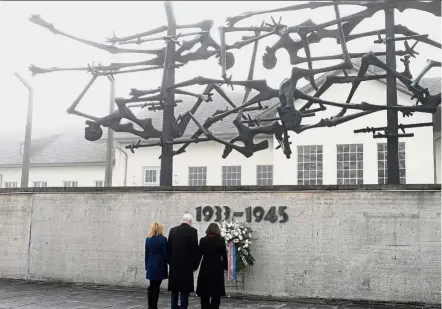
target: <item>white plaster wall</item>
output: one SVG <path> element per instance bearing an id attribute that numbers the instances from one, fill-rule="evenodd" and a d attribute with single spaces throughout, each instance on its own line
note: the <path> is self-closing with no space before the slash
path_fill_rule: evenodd
<path id="1" fill-rule="evenodd" d="M 291 132 L 290 136 L 292 152 L 291 159 L 286 159 L 281 150 L 274 150 L 274 170 L 275 176 L 274 185 L 297 185 L 297 145 L 323 145 L 323 184 L 337 184 L 336 144 L 347 144 L 362 143 L 364 148 L 364 184 L 377 184 L 377 143 L 385 143 L 386 139 L 374 139 L 371 133 L 353 133 L 353 130 L 368 127 L 379 127 L 386 126 L 386 112 L 377 112 L 334 127 L 310 129 L 299 134 Z M 405 132 L 413 132 L 415 137 L 407 138 L 401 138 L 399 142 L 405 142 L 406 152 L 406 184 L 434 183 L 433 138 L 432 126 L 423 128 L 409 129 Z M 352 100 L 355 103 L 364 101 L 373 104 L 385 105 L 386 86 L 376 81 L 371 81 L 361 85 L 356 92 Z M 321 98 L 336 101 L 338 97 L 344 103 L 351 86 L 344 84 L 332 86 Z M 404 119 L 399 113 L 399 123 L 409 123 L 432 122 L 432 114 L 424 114 L 420 113 Z M 327 111 L 321 113 L 314 117 L 304 119 L 302 124 L 312 124 L 318 122 L 319 116 L 326 118 L 337 114 L 341 109 L 327 106 Z M 398 104 L 411 106 L 410 97 L 404 93 L 398 92 Z M 346 114 L 351 114 L 355 111 L 348 110 Z M 297 102 L 302 104 L 306 102 Z"/>
<path id="2" fill-rule="evenodd" d="M 214 186 L 222 184 L 222 166 L 240 165 L 242 170 L 242 185 L 256 185 L 256 165 L 273 165 L 273 142 L 269 139 L 269 148 L 265 150 L 255 153 L 251 158 L 247 158 L 234 150 L 226 159 L 221 158 L 225 146 L 212 142 L 201 143 L 190 145 L 184 153 L 174 157 L 173 184 L 177 186 L 184 186 L 188 185 L 188 168 L 194 166 L 207 166 L 207 185 Z M 147 148 L 138 148 L 134 153 L 128 152 L 129 161 L 128 166 L 128 186 L 138 186 L 143 185 L 142 176 L 143 167 L 160 167 L 160 161 L 159 157 L 161 153 L 161 147 L 151 147 Z M 116 169 L 119 169 L 124 163 L 121 156 L 116 164 Z M 180 145 L 176 145 L 174 149 L 178 149 Z"/>
<path id="3" fill-rule="evenodd" d="M 120 148 L 121 149 L 115 148 L 114 160 L 115 164 L 113 168 L 112 181 L 112 186 L 123 186 L 130 185 L 129 180 L 126 175 L 126 180 L 125 178 L 126 170 L 126 164 L 125 166 L 126 159 L 129 160 L 132 154 L 129 150 L 125 149 L 123 145 L 119 145 L 117 144 Z M 103 170 L 104 172 L 104 167 Z"/>
<path id="4" fill-rule="evenodd" d="M 82 187 L 95 186 L 94 181 L 100 180 L 104 181 L 104 177 L 105 169 L 104 165 L 89 166 L 86 165 L 82 166 L 70 166 L 36 167 L 31 167 L 29 174 L 29 186 L 32 187 L 34 181 L 47 181 L 47 187 L 58 187 L 63 186 L 63 181 L 78 181 L 78 186 Z M 20 187 L 21 177 L 21 168 L 0 168 L 0 172 L 3 176 L 2 188 L 5 182 L 16 181 Z"/>

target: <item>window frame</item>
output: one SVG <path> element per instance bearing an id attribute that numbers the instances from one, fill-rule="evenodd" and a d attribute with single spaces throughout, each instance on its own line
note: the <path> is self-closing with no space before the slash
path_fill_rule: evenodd
<path id="1" fill-rule="evenodd" d="M 188 166 L 188 186 L 193 186 L 191 187 L 198 186 L 207 186 L 207 166 Z M 202 175 L 202 177 L 198 177 L 198 176 Z M 199 171 L 203 170 L 202 171 L 202 172 Z"/>
<path id="2" fill-rule="evenodd" d="M 377 183 L 381 185 L 383 184 L 387 184 L 388 177 L 387 164 L 387 143 L 377 143 Z M 406 168 L 406 142 L 398 142 L 398 147 L 399 169 L 400 184 L 406 184 L 406 175 L 407 177 Z M 380 159 L 380 153 L 384 154 L 383 155 L 383 159 Z M 379 176 L 381 171 L 383 171 L 383 176 Z M 380 145 L 383 148 L 380 152 Z M 401 176 L 401 171 L 403 171 L 403 176 Z M 401 154 L 404 156 L 401 158 Z M 402 163 L 402 168 L 401 166 Z M 384 166 L 382 167 L 379 166 Z"/>
<path id="3" fill-rule="evenodd" d="M 273 165 L 257 165 L 256 168 L 256 184 L 259 186 L 271 186 L 273 185 L 274 175 L 274 169 Z M 266 168 L 271 168 L 268 170 L 261 170 L 260 172 L 260 167 L 261 169 Z M 271 177 L 265 177 L 263 176 L 268 176 L 271 175 Z"/>
<path id="4" fill-rule="evenodd" d="M 142 169 L 142 185 L 145 186 L 160 186 L 160 166 L 144 166 Z M 156 176 L 156 180 L 152 182 L 150 182 L 146 181 L 146 172 L 148 171 L 155 171 L 156 173 L 155 178 Z"/>
<path id="5" fill-rule="evenodd" d="M 64 181 L 63 182 L 63 186 L 64 188 L 73 187 L 78 187 L 78 181 L 68 180 Z M 68 184 L 73 184 L 71 185 L 66 185 Z"/>
<path id="6" fill-rule="evenodd" d="M 323 145 L 297 145 L 297 185 L 323 185 L 323 175 L 324 165 L 323 167 L 324 158 Z M 305 157 L 306 155 L 310 156 L 314 154 L 315 156 L 315 161 L 311 161 L 309 157 L 306 162 Z M 315 164 L 315 169 L 310 169 L 312 164 Z M 304 173 L 308 173 L 306 178 Z M 306 154 L 305 149 L 309 150 Z M 299 159 L 302 158 L 302 161 Z M 302 148 L 302 152 L 300 151 Z M 308 167 L 308 169 L 305 168 Z"/>
<path id="7" fill-rule="evenodd" d="M 102 180 L 94 180 L 94 187 L 104 187 L 104 181 Z M 101 185 L 99 186 L 96 185 L 98 184 L 101 183 Z"/>
<path id="8" fill-rule="evenodd" d="M 222 166 L 221 169 L 222 178 L 221 179 L 222 186 L 241 186 L 242 180 L 242 166 L 240 165 L 231 165 L 227 166 Z M 239 173 L 239 179 L 233 179 L 233 177 L 227 178 L 224 176 L 229 174 L 230 175 L 238 175 Z M 239 169 L 236 171 L 226 170 L 228 169 L 233 169 L 231 168 Z"/>
<path id="9" fill-rule="evenodd" d="M 362 185 L 364 182 L 364 146 L 361 142 L 356 144 L 337 144 L 336 147 L 336 183 L 339 185 Z M 352 159 L 352 155 L 354 155 L 354 160 Z"/>
<path id="10" fill-rule="evenodd" d="M 33 181 L 33 187 L 47 187 L 47 181 Z M 36 184 L 41 184 L 37 186 L 36 185 Z M 43 184 L 45 185 L 40 185 Z"/>
<path id="11" fill-rule="evenodd" d="M 4 184 L 4 188 L 18 188 L 18 182 L 16 181 L 5 181 Z M 12 187 L 11 184 L 14 184 Z"/>

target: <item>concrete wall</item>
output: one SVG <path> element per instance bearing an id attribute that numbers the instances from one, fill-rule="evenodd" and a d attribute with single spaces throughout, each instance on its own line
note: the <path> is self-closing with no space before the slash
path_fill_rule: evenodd
<path id="1" fill-rule="evenodd" d="M 234 211 L 243 211 L 246 206 L 261 206 L 267 210 L 272 206 L 286 206 L 289 219 L 287 223 L 251 222 L 257 238 L 253 250 L 257 264 L 246 272 L 246 294 L 273 296 L 354 299 L 440 303 L 441 280 L 440 197 L 440 185 L 428 190 L 377 190 L 340 191 L 332 190 L 295 191 L 293 187 L 271 189 L 223 192 L 221 188 L 212 188 L 208 191 L 192 192 L 185 188 L 173 188 L 179 191 L 167 191 L 163 188 L 145 190 L 140 188 L 126 189 L 99 189 L 95 192 L 80 189 L 27 193 L 14 193 L 10 190 L 0 190 L 0 277 L 57 280 L 131 286 L 144 286 L 144 239 L 151 221 L 165 222 L 166 232 L 177 223 L 185 212 L 195 215 L 195 207 L 209 205 L 229 206 Z M 200 238 L 209 222 L 197 223 Z"/>
<path id="2" fill-rule="evenodd" d="M 32 205 L 33 195 L 29 194 L 7 194 L 5 195 L 0 195 L 0 277 L 9 278 L 27 278 L 30 253 L 29 248 L 30 242 L 30 238 L 32 211 Z"/>

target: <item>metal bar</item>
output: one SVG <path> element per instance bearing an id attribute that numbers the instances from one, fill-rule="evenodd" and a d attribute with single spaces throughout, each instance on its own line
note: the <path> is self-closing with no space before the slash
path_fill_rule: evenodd
<path id="1" fill-rule="evenodd" d="M 115 70 L 111 70 L 107 72 L 98 72 L 97 75 L 113 75 L 130 73 L 146 71 L 149 71 L 164 68 L 161 64 L 160 66 L 155 66 L 144 68 L 133 69 L 127 70 L 120 70 L 122 71 Z M 177 68 L 183 66 L 183 64 L 175 64 L 175 68 L 176 66 Z"/>
<path id="2" fill-rule="evenodd" d="M 19 73 L 15 73 L 16 76 L 23 84 L 28 90 L 28 100 L 27 113 L 25 134 L 25 138 L 23 150 L 23 155 L 21 181 L 21 187 L 26 189 L 29 185 L 29 177 L 30 157 L 31 151 L 32 129 L 33 107 L 33 103 L 34 91 L 32 87 Z"/>
<path id="3" fill-rule="evenodd" d="M 433 126 L 433 123 L 431 122 L 427 122 L 425 123 L 405 124 L 399 124 L 398 127 L 400 129 L 413 128 L 422 127 Z M 388 127 L 371 127 L 373 128 L 368 127 L 366 128 L 358 129 L 354 130 L 354 133 L 368 133 L 372 132 L 381 131 L 388 129 Z"/>
<path id="4" fill-rule="evenodd" d="M 276 118 L 268 118 L 264 119 L 256 120 L 258 122 L 265 122 L 278 121 L 282 119 L 278 117 L 274 117 Z M 245 120 L 241 121 L 241 123 L 252 123 L 255 121 L 253 120 Z"/>
<path id="5" fill-rule="evenodd" d="M 111 187 L 112 185 L 113 164 L 114 158 L 114 131 L 108 127 L 107 145 L 106 152 L 106 159 L 105 172 L 104 187 Z M 107 76 L 110 82 L 110 93 L 109 110 L 109 114 L 113 114 L 115 110 L 115 80 L 112 76 Z"/>
<path id="6" fill-rule="evenodd" d="M 164 108 L 163 117 L 162 140 L 168 142 L 173 140 L 173 126 L 175 121 L 174 112 L 174 91 L 172 87 L 175 83 L 175 66 L 174 68 L 175 61 L 174 57 L 175 51 L 175 43 L 168 39 L 166 50 L 166 62 L 164 65 L 164 69 L 167 73 L 166 80 L 166 98 Z M 173 144 L 166 143 L 162 145 L 160 177 L 160 186 L 172 186 L 173 182 Z M 168 24 L 167 36 L 176 36 L 176 22 L 172 1 L 165 1 L 164 3 Z"/>
<path id="7" fill-rule="evenodd" d="M 213 141 L 213 139 L 205 138 L 199 138 L 195 139 L 177 140 L 176 140 L 169 142 L 159 142 L 148 144 L 133 144 L 125 146 L 126 149 L 135 149 L 139 148 L 152 147 L 161 146 L 164 144 L 173 144 L 171 145 L 185 144 L 189 142 L 196 143 L 202 142 Z"/>
<path id="8" fill-rule="evenodd" d="M 387 184 L 400 184 L 398 150 L 398 118 L 397 111 L 390 108 L 387 112 L 387 124 L 389 135 L 387 138 Z M 386 41 L 386 64 L 395 71 L 396 69 L 395 41 L 388 38 L 394 39 L 395 32 L 394 17 L 394 8 L 386 8 L 385 13 Z M 397 91 L 396 78 L 391 72 L 387 72 L 387 76 L 386 80 L 387 84 L 387 106 L 397 106 Z"/>
<path id="9" fill-rule="evenodd" d="M 427 34 L 420 34 L 416 35 L 413 35 L 401 37 L 395 38 L 392 40 L 396 41 L 400 41 L 414 39 L 420 39 L 427 38 L 430 36 Z"/>
<path id="10" fill-rule="evenodd" d="M 176 36 L 168 36 L 158 37 L 146 39 L 141 39 L 139 38 L 135 40 L 131 41 L 120 42 L 119 45 L 130 44 L 139 44 L 147 42 L 162 40 L 175 39 L 175 40 L 181 37 L 189 36 L 191 35 L 195 35 L 207 33 L 210 31 L 198 31 L 200 32 L 182 33 L 181 33 Z"/>
<path id="11" fill-rule="evenodd" d="M 255 69 L 256 57 L 259 41 L 255 41 L 253 48 L 251 60 L 248 73 L 247 80 L 253 80 L 254 70 Z M 247 100 L 250 94 L 252 89 L 249 87 L 245 87 L 244 90 L 245 88 L 244 98 L 243 96 L 242 104 L 246 103 Z M 255 32 L 256 36 L 257 36 L 261 33 L 257 31 Z M 264 24 L 264 20 L 261 25 L 262 27 Z M 246 118 L 243 114 L 243 119 L 246 119 L 247 117 Z"/>
<path id="12" fill-rule="evenodd" d="M 415 39 L 419 39 L 428 38 L 428 34 L 424 34 L 422 35 L 413 35 L 401 37 L 397 37 L 393 39 L 387 39 L 389 38 L 375 40 L 374 43 L 378 43 L 379 44 L 384 43 L 384 44 L 388 41 L 401 41 Z"/>
<path id="13" fill-rule="evenodd" d="M 398 134 L 393 136 L 394 137 L 398 138 L 399 137 L 414 137 L 414 133 L 407 133 L 403 134 Z M 393 135 L 378 134 L 376 135 L 374 135 L 373 138 L 387 138 L 388 141 L 388 138 L 393 137 L 391 136 Z"/>

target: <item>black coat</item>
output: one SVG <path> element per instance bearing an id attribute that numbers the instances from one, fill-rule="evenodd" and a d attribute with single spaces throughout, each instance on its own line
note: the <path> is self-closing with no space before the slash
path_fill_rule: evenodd
<path id="1" fill-rule="evenodd" d="M 227 253 L 225 241 L 222 237 L 214 234 L 210 234 L 200 240 L 200 252 L 202 260 L 198 277 L 196 294 L 201 297 L 225 296 L 224 270 L 227 271 L 228 264 L 227 257 Z"/>
<path id="2" fill-rule="evenodd" d="M 183 292 L 187 293 L 194 292 L 194 272 L 198 267 L 199 262 L 198 241 L 198 237 L 196 229 L 187 224 L 184 223 L 171 229 L 169 235 L 167 245 L 167 254 L 169 266 L 169 273 L 168 290 L 175 292 Z"/>

